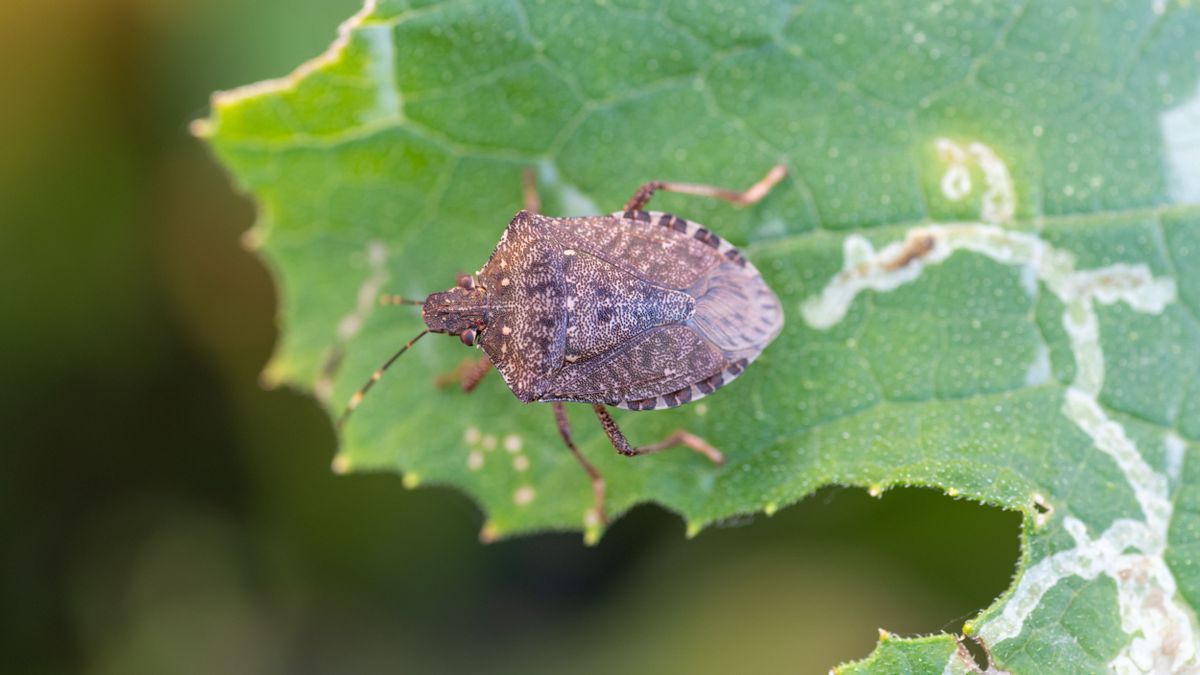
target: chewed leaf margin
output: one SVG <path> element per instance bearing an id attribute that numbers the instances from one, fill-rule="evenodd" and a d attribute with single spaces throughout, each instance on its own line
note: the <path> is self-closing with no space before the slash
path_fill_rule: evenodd
<path id="1" fill-rule="evenodd" d="M 1161 127 L 1143 122 L 1187 95 L 1178 83 L 1197 78 L 1182 41 L 1198 19 L 1175 3 L 1154 3 L 1135 18 L 1142 36 L 1136 46 L 1114 41 L 1109 51 L 1131 53 L 1128 64 L 1082 59 L 1068 86 L 1048 87 L 1018 67 L 1040 37 L 1088 48 L 1088 33 L 1040 34 L 1035 27 L 1063 19 L 1028 3 L 996 22 L 1002 30 L 971 68 L 943 67 L 937 76 L 971 83 L 920 99 L 918 86 L 889 90 L 879 64 L 822 42 L 859 19 L 832 6 L 818 17 L 796 9 L 778 30 L 747 23 L 742 39 L 728 45 L 699 12 L 659 15 L 672 58 L 660 74 L 640 73 L 631 84 L 594 77 L 605 64 L 587 49 L 560 50 L 563 25 L 541 4 L 452 2 L 419 8 L 368 1 L 325 54 L 286 77 L 214 96 L 213 117 L 194 125 L 259 204 L 259 223 L 249 237 L 281 283 L 281 342 L 265 376 L 315 393 L 332 415 L 401 334 L 409 337 L 420 322 L 377 309 L 378 292 L 427 293 L 413 283 L 486 255 L 506 219 L 518 202 L 520 169 L 535 167 L 553 214 L 605 213 L 623 200 L 629 182 L 668 177 L 728 184 L 751 179 L 784 154 L 793 169 L 789 184 L 747 213 L 663 196 L 671 211 L 698 215 L 742 247 L 788 304 L 788 330 L 734 388 L 688 410 L 627 418 L 630 435 L 648 438 L 683 424 L 722 444 L 732 460 L 723 473 L 685 456 L 652 463 L 617 462 L 596 432 L 578 431 L 582 445 L 609 478 L 612 515 L 650 500 L 684 516 L 689 534 L 734 514 L 777 510 L 828 484 L 863 486 L 876 495 L 893 486 L 922 485 L 1023 513 L 1022 562 L 1014 587 L 965 627 L 1002 667 L 1019 667 L 1034 647 L 1051 650 L 1049 663 L 1136 666 L 1150 653 L 1168 668 L 1197 662 L 1193 602 L 1200 598 L 1200 571 L 1189 553 L 1200 541 L 1192 455 L 1200 438 L 1199 212 L 1183 206 L 1191 180 L 1175 149 L 1188 101 L 1163 113 Z M 456 399 L 381 385 L 334 462 L 339 470 L 404 469 L 406 486 L 441 482 L 462 488 L 488 515 L 481 537 L 582 526 L 592 542 L 600 533 L 583 483 L 542 410 L 518 409 L 494 381 L 463 410 Z M 885 635 L 874 655 L 847 670 L 895 665 L 914 671 L 973 668 L 949 635 L 909 640 Z M 638 8 L 566 10 L 577 25 L 640 27 Z M 426 340 L 407 364 L 406 378 L 424 381 L 456 364 Z M 903 36 L 927 56 L 951 38 L 920 23 Z M 1077 96 L 1081 87 L 1098 91 L 1085 119 L 1057 101 Z M 769 85 L 745 100 L 735 85 L 748 74 Z M 455 112 L 470 94 L 487 104 L 467 117 Z M 434 67 L 412 65 L 446 47 L 454 49 Z M 1095 626 L 1078 616 L 1118 616 L 1122 625 Z M 1123 17 L 1097 8 L 1096 31 Z M 638 59 L 645 45 L 634 41 L 622 58 Z M 816 82 L 823 96 L 792 92 Z M 1125 84 L 1117 97 L 1105 76 Z M 856 114 L 879 123 L 860 129 Z"/>

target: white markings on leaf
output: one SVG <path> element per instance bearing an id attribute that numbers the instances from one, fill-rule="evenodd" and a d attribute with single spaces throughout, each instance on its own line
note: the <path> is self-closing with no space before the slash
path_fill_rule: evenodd
<path id="1" fill-rule="evenodd" d="M 366 70 L 373 81 L 375 89 L 375 110 L 364 111 L 362 118 L 357 121 L 361 124 L 377 123 L 384 120 L 399 121 L 402 116 L 402 104 L 399 90 L 396 85 L 395 48 L 393 29 L 389 24 L 358 27 L 358 33 L 368 45 L 370 57 Z"/>
<path id="2" fill-rule="evenodd" d="M 983 222 L 993 224 L 1009 224 L 1014 216 L 1016 200 L 1014 185 L 1006 164 L 986 145 L 977 141 L 968 143 L 965 147 L 946 138 L 939 138 L 934 142 L 939 158 L 948 165 L 942 177 L 940 185 L 943 195 L 952 201 L 960 201 L 969 195 L 973 189 L 970 171 L 968 164 L 973 161 L 983 174 L 984 190 L 982 197 L 980 218 Z"/>
<path id="3" fill-rule="evenodd" d="M 543 160 L 538 165 L 538 175 L 539 189 L 544 193 L 557 192 L 560 203 L 560 213 L 564 216 L 584 216 L 605 213 L 593 200 L 574 186 L 562 180 L 554 163 L 548 160 Z"/>
<path id="4" fill-rule="evenodd" d="M 1105 365 L 1100 340 L 1098 318 L 1095 311 L 1093 299 L 1103 304 L 1126 303 L 1139 312 L 1159 313 L 1177 296 L 1174 280 L 1169 278 L 1153 279 L 1146 265 L 1117 264 L 1109 267 L 1060 275 L 1047 280 L 1052 289 L 1066 305 L 1063 324 L 1069 336 L 1077 367 L 1076 379 L 1071 386 L 1093 398 L 1099 395 L 1103 382 Z"/>
<path id="5" fill-rule="evenodd" d="M 957 144 L 945 138 L 939 138 L 936 143 L 939 158 L 949 166 L 943 174 L 940 185 L 943 195 L 952 201 L 958 201 L 964 198 L 970 193 L 972 188 L 970 174 L 967 164 L 967 156 L 965 151 Z"/>
<path id="6" fill-rule="evenodd" d="M 528 485 L 522 485 L 514 492 L 513 499 L 514 503 L 520 506 L 528 505 L 530 503 L 535 499 L 536 495 L 534 488 Z"/>
<path id="7" fill-rule="evenodd" d="M 986 223 L 1009 224 L 1014 216 L 1016 202 L 1013 183 L 1005 163 L 997 157 L 989 147 L 979 142 L 973 142 L 968 146 L 968 150 L 976 160 L 984 174 L 985 190 L 982 200 L 981 219 Z"/>
<path id="8" fill-rule="evenodd" d="M 1038 294 L 1039 284 L 1036 270 L 1030 266 L 1022 266 L 1019 277 L 1022 288 L 1030 298 L 1036 298 Z"/>
<path id="9" fill-rule="evenodd" d="M 371 272 L 358 288 L 354 308 L 340 319 L 336 326 L 335 343 L 330 354 L 340 354 L 343 346 L 349 343 L 361 330 L 367 318 L 377 304 L 380 293 L 389 276 L 386 268 L 387 256 L 387 249 L 380 241 L 370 241 L 366 251 L 366 259 Z M 321 402 L 328 404 L 332 396 L 336 369 L 331 367 L 325 367 L 314 384 L 314 393 Z M 331 360 L 336 364 L 340 357 L 335 357 Z M 326 363 L 330 364 L 331 358 L 327 356 Z"/>
<path id="10" fill-rule="evenodd" d="M 513 453 L 519 452 L 522 447 L 522 441 L 520 437 L 514 434 L 509 434 L 504 437 L 503 441 L 504 447 L 508 452 Z"/>
<path id="11" fill-rule="evenodd" d="M 1179 603 L 1175 581 L 1160 552 L 1152 553 L 1140 549 L 1152 543 L 1146 541 L 1149 529 L 1144 522 L 1128 519 L 1117 520 L 1097 540 L 1089 538 L 1084 523 L 1069 515 L 1064 520 L 1064 527 L 1075 541 L 1075 547 L 1042 559 L 1027 569 L 999 616 L 982 627 L 980 635 L 991 644 L 1016 637 L 1046 592 L 1066 577 L 1075 576 L 1090 580 L 1103 573 L 1116 581 L 1122 630 L 1133 636 L 1108 666 L 1111 671 L 1120 673 L 1155 672 L 1178 672 L 1196 656 L 1196 636 L 1187 611 Z"/>
<path id="12" fill-rule="evenodd" d="M 1168 191 L 1174 201 L 1185 203 L 1200 202 L 1200 85 L 1196 92 L 1184 102 L 1161 113 L 1159 120 L 1163 141 L 1163 150 L 1166 161 Z"/>
<path id="13" fill-rule="evenodd" d="M 355 310 L 342 318 L 337 325 L 337 336 L 340 341 L 346 342 L 356 336 L 361 329 L 365 318 L 375 306 L 382 287 L 388 276 L 385 265 L 387 257 L 386 249 L 380 241 L 373 241 L 368 245 L 367 258 L 372 273 L 360 286 L 358 290 Z"/>
<path id="14" fill-rule="evenodd" d="M 1048 347 L 1043 343 L 1039 343 L 1036 350 L 1034 358 L 1027 369 L 1025 374 L 1024 381 L 1025 385 L 1032 387 L 1039 386 L 1046 383 L 1051 379 L 1052 371 Z"/>
<path id="15" fill-rule="evenodd" d="M 912 228 L 903 239 L 876 251 L 866 239 L 852 234 L 844 243 L 844 267 L 818 295 L 806 299 L 801 308 L 805 321 L 814 328 L 827 329 L 841 320 L 860 291 L 886 292 L 917 279 L 926 266 L 939 263 L 958 250 L 979 253 L 999 263 L 1026 268 L 1065 304 L 1063 322 L 1076 363 L 1076 379 L 1067 390 L 1061 412 L 1090 437 L 1096 449 L 1112 458 L 1128 482 L 1142 511 L 1141 518 L 1116 519 L 1102 535 L 1092 539 L 1081 521 L 1068 515 L 1062 522 L 1077 546 L 1034 563 L 1024 572 L 1000 614 L 979 629 L 979 635 L 993 646 L 1018 636 L 1047 591 L 1070 575 L 1092 580 L 1103 573 L 1117 584 L 1122 629 L 1132 638 L 1109 665 L 1114 672 L 1175 672 L 1198 657 L 1197 633 L 1190 614 L 1177 595 L 1176 581 L 1163 560 L 1173 505 L 1169 498 L 1168 479 L 1176 481 L 1182 459 L 1182 441 L 1168 437 L 1167 474 L 1158 473 L 1148 464 L 1122 426 L 1110 419 L 1097 400 L 1104 381 L 1105 369 L 1096 304 L 1123 303 L 1142 313 L 1159 313 L 1177 297 L 1174 279 L 1154 277 L 1145 265 L 1116 264 L 1103 268 L 1077 271 L 1073 254 L 1053 247 L 1035 235 L 983 223 L 952 223 Z M 1043 346 L 1025 377 L 1029 384 L 1047 381 L 1051 370 Z M 1037 514 L 1038 526 L 1048 522 L 1052 511 Z"/>
<path id="16" fill-rule="evenodd" d="M 1186 446 L 1182 438 L 1173 432 L 1166 434 L 1164 441 L 1165 459 L 1165 471 L 1170 487 L 1178 488 L 1180 481 Z"/>
<path id="17" fill-rule="evenodd" d="M 1066 393 L 1063 412 L 1091 438 L 1095 447 L 1111 457 L 1124 475 L 1132 488 L 1143 513 L 1146 532 L 1141 548 L 1147 552 L 1161 552 L 1165 549 L 1167 528 L 1173 507 L 1169 500 L 1166 477 L 1154 471 L 1144 459 L 1121 425 L 1111 420 L 1094 397 L 1070 386 Z"/>
<path id="18" fill-rule="evenodd" d="M 472 471 L 479 471 L 485 466 L 487 455 L 494 452 L 498 447 L 502 447 L 512 456 L 511 463 L 512 468 L 518 472 L 525 472 L 529 470 L 531 462 L 528 456 L 521 452 L 523 445 L 523 440 L 519 435 L 510 433 L 499 439 L 494 434 L 483 434 L 477 427 L 468 427 L 465 432 L 464 439 L 468 446 L 469 451 L 466 461 L 468 469 Z"/>
<path id="19" fill-rule="evenodd" d="M 916 230 L 912 230 L 907 241 L 896 242 L 877 252 L 866 238 L 859 235 L 848 235 L 843 243 L 844 268 L 834 280 L 823 289 L 820 295 L 806 299 L 800 308 L 805 320 L 813 328 L 828 329 L 842 320 L 856 296 L 864 290 L 889 291 L 919 278 L 923 265 L 943 260 L 952 251 L 944 247 L 939 250 L 937 246 L 922 259 L 915 259 L 906 265 L 895 267 L 893 263 L 903 257 L 905 249 L 921 234 Z"/>

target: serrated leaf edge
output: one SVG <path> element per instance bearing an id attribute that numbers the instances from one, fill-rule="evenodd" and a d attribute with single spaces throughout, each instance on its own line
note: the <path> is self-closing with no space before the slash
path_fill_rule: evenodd
<path id="1" fill-rule="evenodd" d="M 1064 303 L 1063 323 L 1076 364 L 1076 375 L 1064 397 L 1062 413 L 1091 438 L 1096 448 L 1111 457 L 1127 480 L 1143 512 L 1144 520 L 1119 518 L 1101 535 L 1092 539 L 1082 521 L 1067 515 L 1061 523 L 1074 540 L 1076 547 L 1053 554 L 1021 570 L 1016 584 L 990 608 L 1001 612 L 979 625 L 968 623 L 964 630 L 994 645 L 1017 637 L 1046 592 L 1069 575 L 1092 579 L 1103 573 L 1117 584 L 1122 630 L 1131 637 L 1108 666 L 1118 672 L 1163 668 L 1172 672 L 1195 662 L 1200 649 L 1194 615 L 1181 600 L 1175 579 L 1164 558 L 1173 506 L 1168 489 L 1172 477 L 1153 471 L 1122 427 L 1108 416 L 1098 400 L 1106 372 L 1096 304 L 1124 303 L 1137 312 L 1158 314 L 1178 298 L 1174 278 L 1154 277 L 1147 266 L 1120 263 L 1096 269 L 1076 270 L 1075 255 L 1047 244 L 1037 234 L 1009 229 L 993 221 L 934 224 L 911 228 L 902 239 L 876 250 L 864 236 L 850 235 L 843 240 L 843 269 L 799 308 L 807 324 L 824 330 L 840 322 L 859 293 L 868 290 L 884 293 L 917 280 L 927 267 L 940 263 L 959 250 L 981 254 L 1001 264 L 1023 267 Z M 1040 503 L 1034 526 L 1045 526 L 1053 514 L 1053 507 L 1042 494 L 1033 494 L 1030 501 Z M 1172 433 L 1167 435 L 1167 457 L 1181 456 L 1184 440 Z M 956 651 L 946 669 L 960 658 Z M 986 208 L 984 214 L 1004 212 Z M 951 196 L 945 180 L 942 191 Z"/>

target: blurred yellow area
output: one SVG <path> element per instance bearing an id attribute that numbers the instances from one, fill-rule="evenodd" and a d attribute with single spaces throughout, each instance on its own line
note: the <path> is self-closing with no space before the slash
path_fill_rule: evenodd
<path id="1" fill-rule="evenodd" d="M 315 3 L 176 0 L 54 0 L 0 5 L 0 136 L 0 279 L 5 290 L 0 348 L 4 442 L 0 460 L 0 535 L 5 543 L 0 642 L 6 672 L 163 673 L 535 672 L 626 673 L 818 672 L 870 652 L 880 626 L 901 635 L 957 629 L 1007 586 L 1017 555 L 1018 517 L 924 491 L 904 490 L 874 500 L 859 490 L 829 489 L 774 516 L 684 539 L 682 522 L 659 509 L 644 506 L 622 520 L 597 548 L 584 548 L 578 535 L 547 535 L 483 546 L 476 539 L 482 519 L 465 497 L 440 489 L 403 490 L 398 476 L 332 476 L 333 434 L 315 404 L 300 393 L 262 390 L 256 377 L 275 340 L 273 290 L 267 271 L 237 244 L 254 213 L 186 128 L 206 111 L 208 93 L 283 73 L 324 48 L 355 4 L 346 0 Z"/>

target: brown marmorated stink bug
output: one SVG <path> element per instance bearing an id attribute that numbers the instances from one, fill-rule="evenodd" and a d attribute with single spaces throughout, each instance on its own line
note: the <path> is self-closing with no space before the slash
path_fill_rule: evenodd
<path id="1" fill-rule="evenodd" d="M 675 407 L 704 397 L 736 378 L 781 331 L 784 319 L 781 303 L 751 263 L 735 248 L 704 227 L 669 214 L 643 210 L 657 189 L 718 198 L 743 206 L 758 202 L 787 172 L 781 164 L 743 193 L 706 185 L 654 181 L 641 186 L 622 211 L 606 216 L 559 218 L 540 215 L 532 173 L 526 172 L 525 208 L 511 220 L 486 264 L 475 275 L 460 275 L 456 286 L 420 302 L 385 295 L 384 304 L 420 304 L 426 328 L 383 364 L 349 400 L 338 422 L 339 429 L 386 369 L 419 339 L 430 332 L 457 335 L 465 345 L 481 347 L 485 357 L 449 375 L 469 393 L 494 365 L 513 394 L 524 403 L 551 402 L 562 439 L 591 479 L 597 519 L 605 523 L 604 480 L 575 445 L 563 402 L 590 403 L 617 452 L 629 456 L 644 455 L 683 444 L 721 465 L 724 456 L 701 438 L 679 429 L 659 443 L 636 447 L 628 442 L 605 406 L 638 411 Z"/>

